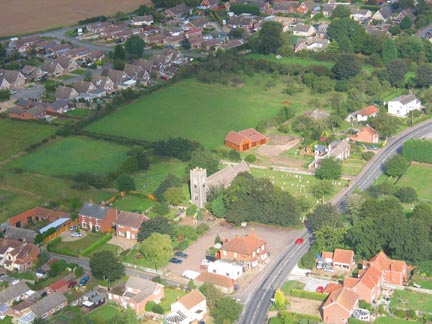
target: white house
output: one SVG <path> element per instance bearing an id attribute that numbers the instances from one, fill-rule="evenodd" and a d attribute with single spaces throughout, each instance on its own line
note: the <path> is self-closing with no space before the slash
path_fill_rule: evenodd
<path id="1" fill-rule="evenodd" d="M 408 115 L 411 111 L 416 110 L 420 110 L 422 106 L 420 100 L 419 100 L 412 94 L 408 95 L 403 95 L 396 98 L 388 102 L 388 113 L 394 115 L 398 117 L 404 117 Z"/>
<path id="2" fill-rule="evenodd" d="M 152 16 L 151 15 L 147 15 L 145 16 L 137 16 L 131 17 L 131 25 L 136 26 L 144 26 L 142 25 L 150 26 L 154 21 Z"/>
<path id="3" fill-rule="evenodd" d="M 164 323 L 171 324 L 187 324 L 191 323 L 195 321 L 201 321 L 206 313 L 207 309 L 206 299 L 204 295 L 198 290 L 193 290 L 188 294 L 179 299 L 179 300 L 171 305 L 171 312 L 164 317 Z"/>
<path id="4" fill-rule="evenodd" d="M 293 35 L 303 37 L 309 37 L 315 34 L 316 32 L 315 28 L 313 26 L 304 24 L 298 24 L 294 27 L 293 31 Z"/>
<path id="5" fill-rule="evenodd" d="M 227 262 L 220 260 L 216 260 L 216 261 L 209 264 L 208 268 L 208 272 L 225 276 L 235 280 L 242 276 L 243 272 L 243 267 L 240 265 L 236 263 L 231 262 Z"/>

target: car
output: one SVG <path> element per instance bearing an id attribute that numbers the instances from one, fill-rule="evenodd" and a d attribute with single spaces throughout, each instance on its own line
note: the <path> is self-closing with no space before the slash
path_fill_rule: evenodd
<path id="1" fill-rule="evenodd" d="M 188 256 L 187 254 L 181 251 L 177 251 L 174 255 L 177 257 L 183 258 L 187 258 Z"/>
<path id="2" fill-rule="evenodd" d="M 326 272 L 334 272 L 334 269 L 331 267 L 325 267 L 324 270 Z"/>
<path id="3" fill-rule="evenodd" d="M 84 286 L 89 280 L 90 279 L 89 276 L 85 276 L 80 280 L 79 285 L 80 286 Z"/>
<path id="4" fill-rule="evenodd" d="M 316 292 L 321 293 L 323 293 L 324 289 L 324 287 L 323 286 L 319 286 L 316 288 Z"/>
<path id="5" fill-rule="evenodd" d="M 17 91 L 13 89 L 11 89 L 10 92 L 10 94 L 15 94 Z"/>
<path id="6" fill-rule="evenodd" d="M 77 281 L 69 281 L 67 286 L 69 287 L 67 288 L 73 288 L 76 284 L 77 286 Z"/>
<path id="7" fill-rule="evenodd" d="M 295 242 L 296 245 L 300 245 L 300 244 L 304 243 L 304 239 L 302 238 L 297 238 Z"/>
<path id="8" fill-rule="evenodd" d="M 181 264 L 183 261 L 181 259 L 175 258 L 171 258 L 169 261 L 169 262 L 177 264 Z"/>
<path id="9" fill-rule="evenodd" d="M 78 232 L 73 232 L 69 235 L 72 237 L 81 237 L 84 235 L 82 233 Z"/>

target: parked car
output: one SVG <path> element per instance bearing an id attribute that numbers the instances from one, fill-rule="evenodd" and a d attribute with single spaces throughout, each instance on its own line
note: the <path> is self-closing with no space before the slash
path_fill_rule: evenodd
<path id="1" fill-rule="evenodd" d="M 80 286 L 84 286 L 88 281 L 90 279 L 89 276 L 85 276 L 80 280 L 79 285 Z"/>
<path id="2" fill-rule="evenodd" d="M 177 264 L 181 264 L 183 261 L 181 259 L 175 258 L 171 258 L 169 261 L 169 262 Z"/>
<path id="3" fill-rule="evenodd" d="M 77 285 L 77 281 L 72 281 L 68 282 L 68 288 L 72 288 Z"/>
<path id="4" fill-rule="evenodd" d="M 188 256 L 187 254 L 181 251 L 177 251 L 174 255 L 177 257 L 183 258 L 187 258 Z"/>
<path id="5" fill-rule="evenodd" d="M 319 286 L 316 288 L 316 292 L 321 293 L 323 293 L 324 289 L 324 287 L 323 286 Z"/>
<path id="6" fill-rule="evenodd" d="M 300 245 L 300 244 L 304 243 L 304 239 L 302 238 L 297 238 L 295 242 L 296 245 Z"/>
<path id="7" fill-rule="evenodd" d="M 81 237 L 84 235 L 82 233 L 78 232 L 73 232 L 69 235 L 72 237 Z"/>

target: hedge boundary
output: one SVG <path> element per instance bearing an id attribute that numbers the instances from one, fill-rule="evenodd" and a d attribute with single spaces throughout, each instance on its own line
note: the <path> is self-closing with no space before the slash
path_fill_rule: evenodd
<path id="1" fill-rule="evenodd" d="M 320 293 L 302 290 L 300 289 L 293 289 L 289 292 L 291 296 L 296 297 L 314 300 L 320 301 L 324 301 L 328 296 L 328 294 L 324 293 Z"/>
<path id="2" fill-rule="evenodd" d="M 108 233 L 101 238 L 92 244 L 82 251 L 81 255 L 85 257 L 86 256 L 87 256 L 91 253 L 97 248 L 101 246 L 107 242 L 112 238 L 112 234 Z"/>

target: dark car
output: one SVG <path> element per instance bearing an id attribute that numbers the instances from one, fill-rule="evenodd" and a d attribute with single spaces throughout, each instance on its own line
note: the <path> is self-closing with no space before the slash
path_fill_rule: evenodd
<path id="1" fill-rule="evenodd" d="M 76 284 L 77 286 L 77 281 L 71 281 L 69 282 L 68 283 L 68 288 L 73 288 Z"/>
<path id="2" fill-rule="evenodd" d="M 181 251 L 177 251 L 175 254 L 176 257 L 185 258 L 189 257 L 188 256 L 187 254 Z"/>
<path id="3" fill-rule="evenodd" d="M 181 259 L 175 258 L 171 258 L 169 261 L 169 262 L 177 264 L 181 264 L 183 261 Z"/>

